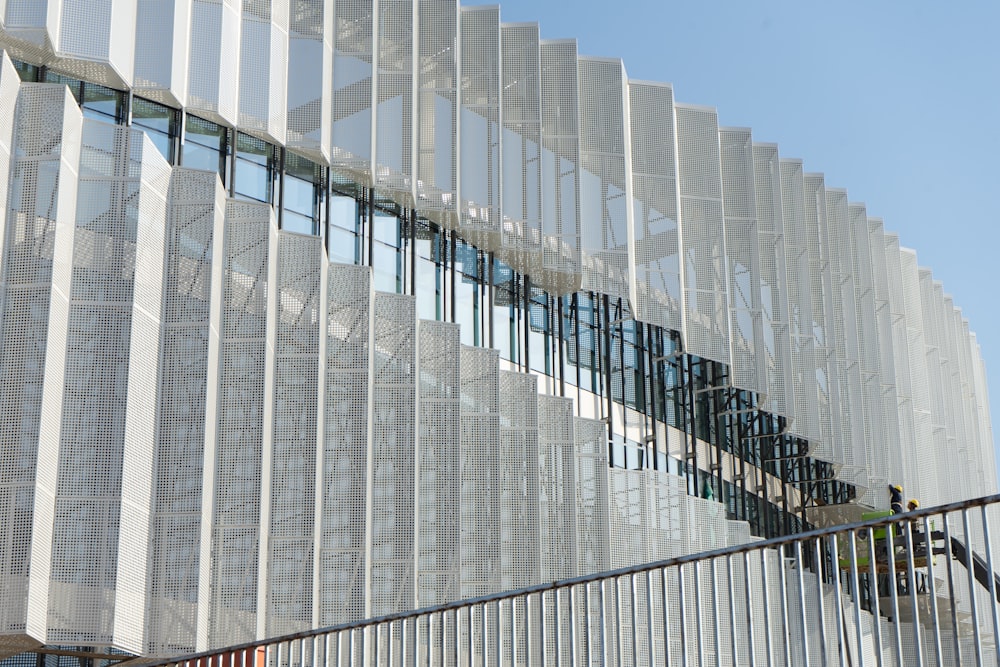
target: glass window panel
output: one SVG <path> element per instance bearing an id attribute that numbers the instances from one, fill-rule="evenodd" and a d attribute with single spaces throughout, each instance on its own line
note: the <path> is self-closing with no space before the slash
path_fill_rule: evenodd
<path id="1" fill-rule="evenodd" d="M 282 228 L 289 231 L 303 234 L 316 235 L 318 230 L 315 221 L 311 216 L 298 214 L 292 211 L 285 210 L 282 221 Z"/>
<path id="2" fill-rule="evenodd" d="M 330 214 L 331 218 L 329 224 L 331 234 L 334 227 L 352 232 L 356 235 L 358 226 L 357 213 L 357 203 L 352 197 L 337 196 L 333 196 L 330 203 Z"/>
<path id="3" fill-rule="evenodd" d="M 15 59 L 13 62 L 18 73 L 22 81 L 33 82 L 38 81 L 38 74 L 39 70 L 38 66 L 32 65 Z"/>
<path id="4" fill-rule="evenodd" d="M 92 83 L 84 83 L 82 93 L 83 97 L 82 104 L 83 109 L 97 114 L 121 121 L 124 115 L 124 93 Z"/>
<path id="5" fill-rule="evenodd" d="M 234 191 L 237 198 L 246 199 L 269 203 L 273 201 L 277 151 L 274 146 L 255 137 L 237 132 Z"/>
<path id="6" fill-rule="evenodd" d="M 372 264 L 374 270 L 375 290 L 398 293 L 402 291 L 402 258 L 399 250 L 378 242 L 372 245 L 373 255 Z"/>
<path id="7" fill-rule="evenodd" d="M 174 163 L 174 138 L 178 131 L 177 124 L 178 112 L 172 108 L 142 98 L 134 97 L 132 104 L 132 124 L 142 129 L 169 162 Z"/>
<path id="8" fill-rule="evenodd" d="M 226 172 L 227 138 L 228 134 L 226 128 L 195 116 L 187 115 L 181 164 L 186 167 L 218 172 L 225 181 Z"/>
<path id="9" fill-rule="evenodd" d="M 335 226 L 330 226 L 328 230 L 328 253 L 330 261 L 342 263 L 353 264 L 357 263 L 357 236 L 351 232 Z"/>
<path id="10" fill-rule="evenodd" d="M 176 131 L 176 121 L 177 111 L 171 108 L 140 97 L 133 97 L 132 104 L 132 123 L 141 127 L 158 131 L 166 134 L 170 134 Z"/>
<path id="11" fill-rule="evenodd" d="M 400 247 L 400 226 L 398 218 L 394 216 L 384 214 L 376 213 L 373 227 L 374 239 L 379 242 L 398 248 Z"/>

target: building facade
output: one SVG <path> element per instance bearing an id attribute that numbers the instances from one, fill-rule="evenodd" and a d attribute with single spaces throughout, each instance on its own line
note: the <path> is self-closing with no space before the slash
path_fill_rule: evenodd
<path id="1" fill-rule="evenodd" d="M 985 371 L 974 333 L 941 285 L 866 208 L 743 128 L 719 128 L 715 110 L 676 102 L 670 85 L 630 80 L 619 60 L 579 56 L 572 40 L 540 40 L 537 24 L 504 24 L 496 7 L 461 7 L 453 0 L 127 0 L 6 2 L 0 4 L 0 461 L 0 658 L 44 645 L 154 655 L 185 653 L 803 530 L 817 505 L 888 506 L 887 483 L 901 483 L 926 506 L 997 491 Z"/>

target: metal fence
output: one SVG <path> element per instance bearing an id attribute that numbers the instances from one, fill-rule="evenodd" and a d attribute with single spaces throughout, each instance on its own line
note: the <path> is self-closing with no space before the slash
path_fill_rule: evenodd
<path id="1" fill-rule="evenodd" d="M 606 572 L 460 602 L 257 642 L 152 664 L 191 667 L 289 667 L 311 665 L 689 665 L 798 665 L 883 666 L 1000 664 L 996 638 L 1000 632 L 997 603 L 1000 581 L 994 572 L 994 550 L 991 538 L 1000 517 L 1000 495 L 890 516 L 871 516 L 862 522 Z"/>

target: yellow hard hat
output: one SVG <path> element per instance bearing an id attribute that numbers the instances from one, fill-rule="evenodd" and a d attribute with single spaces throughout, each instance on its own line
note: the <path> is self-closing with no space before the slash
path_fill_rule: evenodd
<path id="1" fill-rule="evenodd" d="M 897 491 L 902 492 L 902 490 L 903 490 L 901 485 L 894 485 L 890 488 L 892 488 Z"/>
<path id="2" fill-rule="evenodd" d="M 910 499 L 907 506 L 911 506 L 915 508 L 919 507 L 919 502 L 915 499 Z"/>

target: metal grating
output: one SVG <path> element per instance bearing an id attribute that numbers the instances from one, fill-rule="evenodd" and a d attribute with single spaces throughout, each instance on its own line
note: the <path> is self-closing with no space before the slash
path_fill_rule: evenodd
<path id="1" fill-rule="evenodd" d="M 676 104 L 675 109 L 677 141 L 685 319 L 684 333 L 685 351 L 709 359 L 726 363 L 730 361 L 730 346 L 725 236 L 718 126 L 715 110 Z"/>
<path id="2" fill-rule="evenodd" d="M 621 60 L 580 57 L 578 61 L 580 130 L 580 247 L 583 266 L 582 288 L 625 299 L 630 297 L 629 247 L 633 214 L 630 158 L 631 148 L 628 131 L 626 76 Z"/>
<path id="3" fill-rule="evenodd" d="M 673 89 L 668 85 L 630 81 L 629 86 L 629 101 L 631 132 L 632 178 L 634 193 L 634 230 L 635 292 L 632 296 L 636 319 L 676 331 L 683 331 L 680 253 L 681 240 L 678 222 L 678 199 L 676 145 L 674 122 Z"/>

